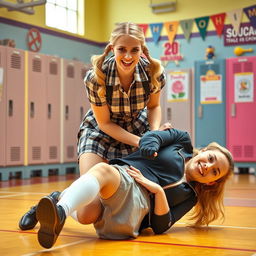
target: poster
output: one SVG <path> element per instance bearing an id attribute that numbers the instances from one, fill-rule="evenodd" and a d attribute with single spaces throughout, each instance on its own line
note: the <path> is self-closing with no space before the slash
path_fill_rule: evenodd
<path id="1" fill-rule="evenodd" d="M 179 71 L 169 72 L 167 74 L 167 100 L 168 102 L 183 101 L 187 101 L 189 96 L 189 73 L 187 72 Z"/>
<path id="2" fill-rule="evenodd" d="M 235 101 L 236 103 L 241 102 L 253 102 L 254 87 L 253 82 L 253 74 L 252 72 L 249 72 L 245 73 L 234 73 L 235 77 L 234 82 L 235 80 L 235 86 L 234 90 L 235 94 Z"/>
<path id="3" fill-rule="evenodd" d="M 209 70 L 206 75 L 200 76 L 200 100 L 201 104 L 218 104 L 222 102 L 222 76 L 218 74 L 214 74 L 216 73 L 212 70 Z"/>

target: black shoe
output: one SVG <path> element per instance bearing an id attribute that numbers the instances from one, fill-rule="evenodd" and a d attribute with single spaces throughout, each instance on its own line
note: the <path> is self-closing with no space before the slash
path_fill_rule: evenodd
<path id="1" fill-rule="evenodd" d="M 38 221 L 36 217 L 36 212 L 37 204 L 36 206 L 32 206 L 30 210 L 23 215 L 19 222 L 19 228 L 22 230 L 26 230 L 33 229 L 37 223 Z M 51 196 L 57 203 L 60 193 L 59 191 L 54 191 L 48 196 Z"/>
<path id="2" fill-rule="evenodd" d="M 66 216 L 64 210 L 61 206 L 57 206 L 55 201 L 52 197 L 48 196 L 46 196 L 41 199 L 38 204 L 36 212 L 36 216 L 40 224 L 40 228 L 38 232 L 38 241 L 42 247 L 46 248 L 50 248 L 53 246 L 57 239 L 62 229 L 66 219 Z"/>

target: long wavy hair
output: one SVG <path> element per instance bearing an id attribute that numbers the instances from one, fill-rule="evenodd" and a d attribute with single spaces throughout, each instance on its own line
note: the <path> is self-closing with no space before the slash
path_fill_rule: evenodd
<path id="1" fill-rule="evenodd" d="M 229 168 L 227 174 L 222 177 L 216 181 L 213 185 L 208 185 L 197 182 L 196 181 L 195 188 L 198 197 L 198 201 L 194 208 L 193 207 L 192 216 L 189 218 L 194 221 L 193 226 L 197 227 L 198 226 L 207 225 L 211 222 L 215 220 L 220 218 L 220 219 L 224 220 L 224 206 L 223 202 L 224 196 L 224 190 L 225 184 L 228 179 L 233 173 L 234 167 L 234 163 L 233 158 L 230 152 L 225 148 L 221 146 L 216 142 L 212 142 L 204 149 L 209 150 L 217 150 L 224 154 L 227 159 L 229 163 Z M 194 152 L 194 156 L 198 154 L 199 150 L 195 148 Z"/>
<path id="2" fill-rule="evenodd" d="M 95 55 L 91 57 L 91 61 L 93 66 L 94 74 L 94 78 L 99 85 L 105 87 L 105 79 L 106 77 L 102 70 L 102 65 L 105 59 L 108 55 L 118 38 L 124 35 L 128 35 L 140 41 L 142 48 L 143 53 L 149 61 L 149 73 L 151 80 L 152 88 L 154 91 L 159 89 L 161 85 L 157 79 L 161 74 L 163 70 L 162 71 L 161 65 L 159 60 L 155 59 L 150 56 L 149 51 L 145 44 L 145 39 L 144 34 L 141 28 L 136 24 L 127 22 L 117 24 L 116 28 L 112 31 L 110 39 L 108 44 L 105 48 L 103 54 L 99 55 Z"/>

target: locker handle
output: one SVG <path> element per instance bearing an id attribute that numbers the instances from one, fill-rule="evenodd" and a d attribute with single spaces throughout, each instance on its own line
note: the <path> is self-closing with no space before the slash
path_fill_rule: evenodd
<path id="1" fill-rule="evenodd" d="M 167 121 L 170 122 L 171 122 L 172 117 L 171 108 L 169 108 L 171 107 L 167 108 Z"/>
<path id="2" fill-rule="evenodd" d="M 203 116 L 203 106 L 200 104 L 198 107 L 198 118 L 200 118 L 200 120 Z"/>
<path id="3" fill-rule="evenodd" d="M 65 107 L 65 120 L 68 120 L 69 118 L 69 107 L 67 104 Z"/>
<path id="4" fill-rule="evenodd" d="M 48 114 L 48 119 L 52 119 L 51 118 L 52 111 L 51 104 L 48 104 L 48 112 L 47 110 Z"/>
<path id="5" fill-rule="evenodd" d="M 30 105 L 30 118 L 34 118 L 35 114 L 35 106 L 34 102 L 31 102 Z"/>
<path id="6" fill-rule="evenodd" d="M 8 109 L 8 113 L 9 117 L 13 116 L 13 100 L 9 100 Z"/>
<path id="7" fill-rule="evenodd" d="M 80 108 L 80 121 L 82 121 L 84 116 L 84 110 L 82 106 Z"/>
<path id="8" fill-rule="evenodd" d="M 236 115 L 236 106 L 234 102 L 232 105 L 231 103 L 231 117 L 235 117 Z"/>

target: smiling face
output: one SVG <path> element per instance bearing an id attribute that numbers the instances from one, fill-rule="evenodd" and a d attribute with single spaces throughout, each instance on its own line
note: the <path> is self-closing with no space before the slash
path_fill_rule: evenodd
<path id="1" fill-rule="evenodd" d="M 229 164 L 228 160 L 224 154 L 218 150 L 201 150 L 198 154 L 187 162 L 185 167 L 186 177 L 188 181 L 196 181 L 200 183 L 210 184 L 219 179 L 228 173 L 229 168 Z"/>
<path id="2" fill-rule="evenodd" d="M 140 61 L 139 60 L 142 50 L 141 42 L 133 37 L 128 35 L 121 35 L 115 42 L 113 46 L 113 50 L 115 57 L 117 68 L 119 75 L 121 75 L 130 74 L 134 72 L 136 64 Z"/>

